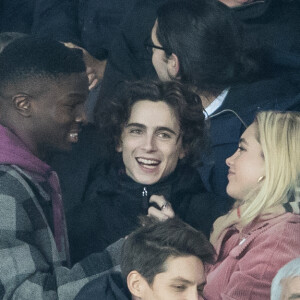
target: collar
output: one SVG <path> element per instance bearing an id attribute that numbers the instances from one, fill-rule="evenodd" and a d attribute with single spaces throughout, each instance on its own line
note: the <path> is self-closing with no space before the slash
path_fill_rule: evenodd
<path id="1" fill-rule="evenodd" d="M 39 182 L 39 178 L 47 178 L 52 171 L 51 167 L 49 165 L 42 161 L 31 152 L 23 141 L 15 134 L 8 128 L 0 125 L 0 137 L 1 143 L 0 160 L 0 164 L 16 165 L 26 171 L 33 175 Z"/>
<path id="2" fill-rule="evenodd" d="M 215 112 L 223 103 L 230 89 L 229 87 L 228 87 L 219 94 L 216 99 L 211 102 L 206 108 L 204 111 L 206 118 L 207 118 Z"/>

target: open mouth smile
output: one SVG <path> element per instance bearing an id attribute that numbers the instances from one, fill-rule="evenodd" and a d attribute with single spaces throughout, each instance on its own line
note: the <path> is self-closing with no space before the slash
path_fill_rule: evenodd
<path id="1" fill-rule="evenodd" d="M 138 163 L 140 165 L 145 168 L 149 168 L 150 169 L 156 168 L 161 162 L 162 161 L 154 159 L 150 159 L 138 157 L 137 156 L 136 160 Z"/>

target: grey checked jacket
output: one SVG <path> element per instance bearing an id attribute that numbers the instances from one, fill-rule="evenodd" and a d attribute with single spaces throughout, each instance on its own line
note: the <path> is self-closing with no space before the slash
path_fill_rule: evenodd
<path id="1" fill-rule="evenodd" d="M 120 240 L 101 253 L 92 254 L 71 268 L 65 267 L 56 247 L 54 237 L 44 212 L 45 207 L 51 203 L 50 198 L 43 188 L 17 166 L 11 165 L 0 165 L 0 299 L 44 300 L 49 299 L 69 300 L 74 298 L 83 285 L 95 278 L 102 272 L 118 264 L 121 245 L 124 241 Z"/>

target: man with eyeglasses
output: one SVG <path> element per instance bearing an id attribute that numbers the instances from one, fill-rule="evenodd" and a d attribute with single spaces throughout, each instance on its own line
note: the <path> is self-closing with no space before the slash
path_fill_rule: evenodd
<path id="1" fill-rule="evenodd" d="M 262 67 L 259 61 L 255 59 L 243 48 L 236 22 L 226 7 L 204 1 L 169 1 L 161 6 L 157 12 L 157 18 L 151 32 L 152 48 L 152 62 L 158 76 L 162 81 L 179 80 L 184 83 L 191 84 L 200 97 L 209 119 L 212 153 L 206 156 L 203 165 L 197 168 L 207 189 L 221 195 L 225 195 L 227 180 L 226 176 L 228 169 L 224 162 L 227 156 L 232 154 L 241 134 L 253 120 L 257 111 L 263 109 L 299 110 L 300 104 L 300 91 L 297 84 L 284 78 L 266 79 L 262 81 Z M 225 210 L 230 208 L 230 201 L 220 204 Z"/>
<path id="2" fill-rule="evenodd" d="M 247 46 L 262 46 L 267 52 L 267 56 L 270 61 L 270 74 L 279 74 L 285 71 L 299 69 L 299 55 L 300 51 L 298 42 L 299 38 L 300 25 L 298 19 L 300 12 L 300 3 L 296 0 L 289 1 L 283 0 L 265 0 L 259 1 L 243 0 L 220 0 L 223 4 L 228 6 L 236 17 L 240 20 L 244 29 L 246 37 L 243 41 Z M 144 42 L 149 36 L 155 21 L 157 8 L 168 0 L 150 0 L 148 1 L 138 0 L 124 21 L 119 32 L 112 43 L 111 50 L 102 84 L 100 95 L 100 99 L 112 93 L 117 85 L 124 80 L 133 80 L 145 78 L 155 78 L 156 74 L 151 64 L 151 59 L 144 47 Z"/>

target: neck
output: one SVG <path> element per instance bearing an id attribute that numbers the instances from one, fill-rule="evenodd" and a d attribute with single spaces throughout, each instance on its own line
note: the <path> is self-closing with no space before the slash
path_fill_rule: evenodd
<path id="1" fill-rule="evenodd" d="M 218 96 L 221 92 L 222 91 L 214 92 L 207 92 L 201 91 L 197 92 L 197 93 L 201 99 L 202 104 L 204 108 L 207 108 Z"/>

